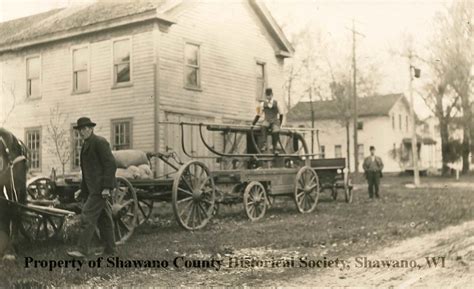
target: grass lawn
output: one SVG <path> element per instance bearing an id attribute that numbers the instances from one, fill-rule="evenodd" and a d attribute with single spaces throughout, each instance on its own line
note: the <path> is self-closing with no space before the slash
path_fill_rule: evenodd
<path id="1" fill-rule="evenodd" d="M 195 232 L 184 231 L 174 221 L 169 204 L 155 204 L 155 220 L 140 227 L 126 245 L 119 248 L 119 256 L 124 259 L 150 259 L 171 260 L 182 255 L 204 258 L 239 255 L 243 252 L 263 252 L 267 257 L 291 253 L 319 257 L 341 258 L 369 252 L 397 241 L 415 236 L 473 219 L 474 190 L 467 188 L 445 189 L 407 189 L 402 185 L 411 181 L 411 177 L 387 177 L 382 180 L 387 185 L 382 188 L 382 199 L 369 202 L 366 190 L 356 190 L 353 204 L 347 204 L 341 200 L 331 201 L 328 194 L 322 194 L 316 212 L 303 215 L 298 213 L 291 199 L 278 199 L 274 207 L 268 210 L 264 219 L 254 223 L 247 221 L 241 205 L 222 209 L 219 214 L 205 229 Z M 0 262 L 0 286 L 11 286 L 17 282 L 54 285 L 157 285 L 161 286 L 194 285 L 264 285 L 266 280 L 279 280 L 305 272 L 301 269 L 260 271 L 251 269 L 243 270 L 176 269 L 84 268 L 79 271 L 71 269 L 58 269 L 50 272 L 46 269 L 24 269 L 24 256 L 30 256 L 36 259 L 68 259 L 64 253 L 72 246 L 72 242 L 48 242 L 50 243 L 21 244 L 22 251 L 16 262 Z M 422 181 L 443 181 L 443 179 L 423 178 Z M 451 178 L 444 182 L 454 182 Z"/>

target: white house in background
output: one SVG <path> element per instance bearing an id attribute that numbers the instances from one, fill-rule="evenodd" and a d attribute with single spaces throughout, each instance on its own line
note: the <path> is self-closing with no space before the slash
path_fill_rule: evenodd
<path id="1" fill-rule="evenodd" d="M 359 98 L 358 105 L 359 110 L 358 122 L 359 170 L 362 170 L 362 161 L 369 153 L 370 146 L 375 146 L 377 153 L 383 160 L 386 172 L 398 172 L 412 169 L 411 144 L 411 119 L 409 111 L 409 103 L 403 94 L 388 94 Z M 321 157 L 330 158 L 347 156 L 347 143 L 345 126 L 338 120 L 338 112 L 335 100 L 317 101 L 312 104 L 308 102 L 300 102 L 292 108 L 288 114 L 288 123 L 294 126 L 311 127 L 311 107 L 313 107 L 315 122 L 315 128 L 319 130 L 318 135 Z M 423 139 L 419 136 L 418 148 L 420 157 L 422 151 L 432 146 L 434 140 L 427 138 Z M 350 127 L 350 169 L 354 172 L 353 139 L 353 123 Z M 311 134 L 306 134 L 307 145 L 311 146 Z M 319 151 L 315 146 L 314 151 Z"/>

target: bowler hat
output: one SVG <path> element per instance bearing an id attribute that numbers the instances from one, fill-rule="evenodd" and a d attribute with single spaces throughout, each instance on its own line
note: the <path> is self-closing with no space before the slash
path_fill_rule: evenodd
<path id="1" fill-rule="evenodd" d="M 265 93 L 265 95 L 272 95 L 273 93 L 272 88 L 266 88 Z"/>
<path id="2" fill-rule="evenodd" d="M 92 122 L 90 118 L 86 117 L 82 117 L 77 120 L 77 125 L 72 128 L 76 129 L 79 129 L 83 127 L 95 127 L 96 125 L 96 123 Z"/>

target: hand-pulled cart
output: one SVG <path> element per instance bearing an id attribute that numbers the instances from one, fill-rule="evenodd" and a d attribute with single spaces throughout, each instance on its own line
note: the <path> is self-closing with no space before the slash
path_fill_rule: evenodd
<path id="1" fill-rule="evenodd" d="M 135 228 L 149 218 L 153 208 L 153 203 L 159 201 L 171 202 L 175 218 L 180 226 L 188 230 L 195 230 L 203 228 L 217 212 L 220 204 L 228 204 L 243 203 L 247 215 L 252 222 L 261 219 L 276 196 L 289 196 L 293 198 L 299 213 L 311 213 L 317 205 L 321 186 L 320 171 L 325 176 L 331 176 L 334 188 L 345 190 L 346 202 L 351 200 L 351 189 L 347 176 L 344 159 L 335 159 L 330 166 L 315 159 L 314 154 L 310 154 L 304 138 L 299 129 L 283 128 L 280 132 L 279 147 L 272 153 L 261 150 L 263 140 L 258 126 L 224 124 L 179 122 L 165 124 L 179 126 L 181 133 L 181 157 L 176 151 L 147 153 L 152 164 L 156 158 L 173 170 L 152 179 L 129 179 L 117 177 L 118 188 L 112 193 L 111 202 L 117 241 L 124 242 L 132 235 Z M 28 191 L 31 202 L 38 206 L 51 206 L 56 209 L 81 212 L 75 197 L 80 189 L 80 178 L 66 178 L 56 181 L 45 178 L 40 178 L 29 183 Z M 185 127 L 195 128 L 203 145 L 213 155 L 197 155 L 187 151 L 186 145 Z M 59 227 L 57 223 L 40 227 L 47 231 L 43 236 L 53 236 L 58 233 Z M 216 143 L 209 143 L 209 134 L 216 134 L 221 141 Z M 183 162 L 182 157 L 187 157 L 191 161 Z M 215 166 L 210 167 L 209 161 Z"/>

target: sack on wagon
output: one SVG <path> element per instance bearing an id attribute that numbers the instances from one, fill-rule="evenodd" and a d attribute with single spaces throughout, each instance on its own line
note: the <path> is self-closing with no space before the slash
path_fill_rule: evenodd
<path id="1" fill-rule="evenodd" d="M 145 152 L 138 150 L 121 150 L 117 151 L 112 152 L 115 158 L 117 167 L 126 169 L 131 166 L 138 166 L 144 164 L 148 164 L 149 166 L 149 161 Z"/>
<path id="2" fill-rule="evenodd" d="M 153 177 L 153 173 L 149 165 L 145 164 L 141 164 L 143 165 L 138 166 L 140 177 L 140 179 L 152 179 Z"/>
<path id="3" fill-rule="evenodd" d="M 132 179 L 134 178 L 133 173 L 126 169 L 122 168 L 118 168 L 116 172 L 116 177 L 122 177 L 128 179 Z"/>
<path id="4" fill-rule="evenodd" d="M 127 168 L 128 173 L 131 174 L 133 179 L 139 179 L 140 177 L 140 169 L 136 166 L 132 165 Z"/>

